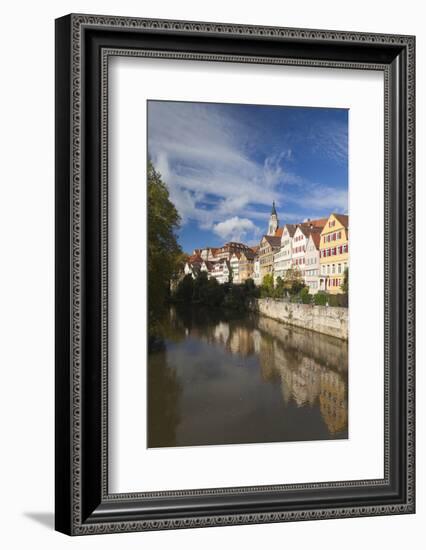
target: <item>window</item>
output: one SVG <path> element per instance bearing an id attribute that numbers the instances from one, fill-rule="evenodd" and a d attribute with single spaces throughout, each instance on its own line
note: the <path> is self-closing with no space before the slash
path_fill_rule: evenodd
<path id="1" fill-rule="evenodd" d="M 341 273 L 341 265 L 339 262 L 338 267 L 338 273 Z"/>
<path id="2" fill-rule="evenodd" d="M 332 264 L 332 272 L 334 275 L 335 271 L 335 264 Z"/>

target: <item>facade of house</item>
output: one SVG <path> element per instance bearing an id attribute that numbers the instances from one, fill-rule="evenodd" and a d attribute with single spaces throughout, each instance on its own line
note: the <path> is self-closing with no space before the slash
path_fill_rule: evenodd
<path id="1" fill-rule="evenodd" d="M 216 254 L 218 249 L 214 247 L 206 247 L 204 248 L 194 249 L 193 254 L 193 256 L 198 256 L 203 260 L 210 261 L 214 261 L 218 258 L 216 258 Z"/>
<path id="2" fill-rule="evenodd" d="M 264 235 L 260 243 L 259 253 L 260 271 L 260 278 L 262 283 L 264 277 L 268 274 L 273 275 L 274 269 L 274 256 L 277 251 L 279 251 L 281 242 L 281 236 L 274 236 Z"/>
<path id="3" fill-rule="evenodd" d="M 320 248 L 320 271 L 319 290 L 323 290 L 333 294 L 337 294 L 342 292 L 340 287 L 343 282 L 344 272 L 348 266 L 349 256 L 349 226 L 349 219 L 347 215 L 336 214 L 332 213 L 330 216 L 321 233 Z"/>
<path id="4" fill-rule="evenodd" d="M 294 234 L 292 244 L 292 268 L 299 271 L 302 277 L 304 277 L 305 267 L 305 260 L 306 246 L 309 236 L 310 231 L 309 226 L 302 224 L 297 226 Z"/>
<path id="5" fill-rule="evenodd" d="M 216 262 L 212 262 L 207 260 L 203 260 L 203 261 L 200 268 L 200 273 L 206 272 L 208 279 L 212 278 L 211 277 L 211 273 Z"/>
<path id="6" fill-rule="evenodd" d="M 241 254 L 240 252 L 234 252 L 231 257 L 229 262 L 230 264 L 231 271 L 232 277 L 232 282 L 236 284 L 238 284 L 242 281 L 240 281 L 239 270 L 239 266 Z"/>
<path id="7" fill-rule="evenodd" d="M 211 273 L 210 272 L 211 277 L 214 277 L 220 285 L 221 284 L 228 283 L 230 279 L 231 268 L 228 260 L 223 259 L 214 263 Z"/>
<path id="8" fill-rule="evenodd" d="M 266 274 L 272 275 L 275 283 L 278 277 L 285 279 L 287 271 L 292 268 L 298 269 L 311 294 L 315 294 L 321 290 L 335 294 L 342 292 L 340 287 L 343 282 L 345 270 L 348 266 L 349 251 L 348 246 L 348 216 L 334 213 L 328 218 L 311 220 L 309 219 L 297 224 L 290 224 L 280 227 L 274 202 L 268 224 L 267 234 L 262 237 L 259 246 L 251 247 L 241 242 L 229 242 L 220 247 L 207 247 L 194 250 L 184 266 L 184 275 L 190 274 L 194 278 L 204 271 L 209 279 L 213 277 L 221 284 L 232 281 L 236 284 L 241 284 L 251 277 L 257 286 L 261 285 Z"/>
<path id="9" fill-rule="evenodd" d="M 243 283 L 249 278 L 253 279 L 255 254 L 253 251 L 245 251 L 240 254 L 239 263 L 239 282 Z"/>
<path id="10" fill-rule="evenodd" d="M 233 254 L 237 252 L 241 252 L 246 250 L 250 250 L 249 246 L 243 243 L 237 242 L 228 242 L 219 248 L 215 249 L 215 254 L 214 256 L 216 260 L 226 259 L 230 260 Z"/>
<path id="11" fill-rule="evenodd" d="M 200 255 L 196 254 L 192 254 L 187 260 L 184 267 L 184 275 L 191 275 L 194 280 L 199 274 L 203 261 Z"/>
<path id="12" fill-rule="evenodd" d="M 305 273 L 304 280 L 306 285 L 309 289 L 309 294 L 316 294 L 319 289 L 319 276 L 320 272 L 319 249 L 321 235 L 319 231 L 313 232 L 311 231 L 306 245 L 305 264 Z"/>
<path id="13" fill-rule="evenodd" d="M 291 268 L 292 264 L 292 255 L 293 237 L 298 225 L 292 224 L 286 224 L 283 228 L 281 239 L 280 248 L 274 256 L 274 281 L 280 276 L 284 280 L 286 271 Z"/>
<path id="14" fill-rule="evenodd" d="M 254 258 L 253 265 L 253 275 L 252 277 L 254 282 L 256 286 L 260 286 L 261 285 L 260 266 L 260 260 L 258 254 L 256 254 Z"/>

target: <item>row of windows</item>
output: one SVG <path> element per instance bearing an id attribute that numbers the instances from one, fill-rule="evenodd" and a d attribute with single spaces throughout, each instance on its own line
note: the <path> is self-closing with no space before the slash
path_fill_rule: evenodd
<path id="1" fill-rule="evenodd" d="M 323 236 L 323 242 L 329 242 L 341 239 L 342 235 L 342 232 L 340 231 L 334 233 L 326 235 Z"/>
<path id="2" fill-rule="evenodd" d="M 321 267 L 321 274 L 324 275 L 333 274 L 337 273 L 340 274 L 344 272 L 344 270 L 347 266 L 347 262 L 344 263 L 323 265 Z"/>
<path id="3" fill-rule="evenodd" d="M 306 251 L 306 247 L 304 246 L 297 246 L 299 247 L 294 247 L 293 249 L 293 253 L 305 252 Z"/>
<path id="4" fill-rule="evenodd" d="M 320 251 L 320 257 L 326 257 L 343 254 L 348 252 L 348 244 L 345 244 L 340 246 L 332 248 L 321 250 Z"/>
<path id="5" fill-rule="evenodd" d="M 328 282 L 328 286 L 330 287 L 334 287 L 341 286 L 341 279 L 335 278 L 334 279 L 330 279 Z"/>

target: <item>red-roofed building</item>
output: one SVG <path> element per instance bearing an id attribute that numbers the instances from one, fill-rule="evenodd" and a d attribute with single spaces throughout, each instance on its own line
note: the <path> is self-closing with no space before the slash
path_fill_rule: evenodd
<path id="1" fill-rule="evenodd" d="M 349 217 L 346 215 L 332 213 L 328 219 L 321 233 L 320 250 L 320 290 L 325 290 L 333 294 L 337 294 L 342 292 L 340 287 L 343 282 L 344 272 L 348 266 L 349 258 Z"/>
<path id="2" fill-rule="evenodd" d="M 320 262 L 319 251 L 321 236 L 320 229 L 315 231 L 311 231 L 306 245 L 305 264 L 305 268 L 304 277 L 305 283 L 309 289 L 310 294 L 316 294 L 319 289 Z"/>

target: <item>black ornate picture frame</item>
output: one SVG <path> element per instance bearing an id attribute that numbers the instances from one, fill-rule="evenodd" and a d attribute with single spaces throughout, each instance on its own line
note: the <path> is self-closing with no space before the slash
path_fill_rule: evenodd
<path id="1" fill-rule="evenodd" d="M 79 535 L 165 529 L 415 513 L 414 400 L 414 355 L 415 99 L 415 37 L 407 36 L 131 18 L 72 14 L 56 20 L 56 385 L 56 530 L 71 535 Z M 385 344 L 384 419 L 384 479 L 155 492 L 149 493 L 111 494 L 108 490 L 108 345 L 107 208 L 108 190 L 107 139 L 108 105 L 107 82 L 109 57 L 118 55 L 156 58 L 202 60 L 382 71 L 384 75 L 385 164 L 384 169 L 385 252 L 384 325 Z"/>

